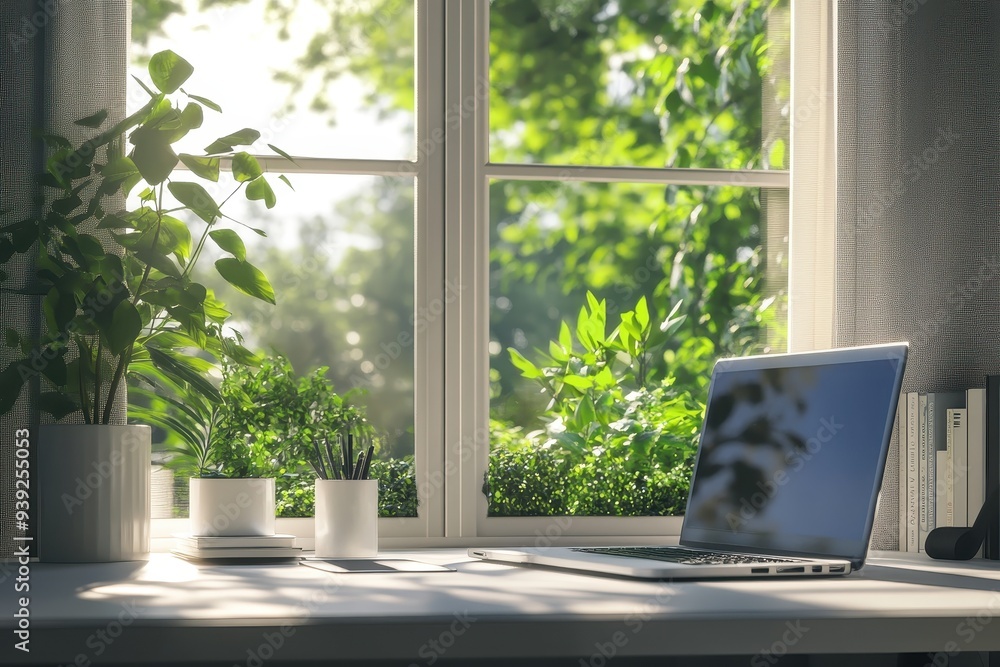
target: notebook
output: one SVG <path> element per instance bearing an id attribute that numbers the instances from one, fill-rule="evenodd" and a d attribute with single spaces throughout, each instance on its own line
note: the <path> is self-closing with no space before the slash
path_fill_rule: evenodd
<path id="1" fill-rule="evenodd" d="M 492 561 L 547 566 L 630 577 L 659 579 L 844 575 L 863 566 L 871 535 L 908 349 L 905 343 L 718 360 L 713 370 L 700 442 L 678 547 L 600 547 L 470 548 L 470 557 Z"/>

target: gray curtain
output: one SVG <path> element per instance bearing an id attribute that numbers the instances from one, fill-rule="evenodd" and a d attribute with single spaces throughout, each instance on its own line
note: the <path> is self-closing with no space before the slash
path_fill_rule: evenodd
<path id="1" fill-rule="evenodd" d="M 837 209 L 837 344 L 844 345 L 910 340 L 912 346 L 903 391 L 949 391 L 984 386 L 984 375 L 1000 372 L 1000 171 L 1000 2 L 962 0 L 838 0 Z M 872 546 L 877 549 L 897 549 L 897 506 L 893 501 L 880 504 Z M 898 497 L 897 443 L 895 435 L 882 493 L 887 500 Z"/>
<path id="2" fill-rule="evenodd" d="M 108 109 L 112 122 L 125 116 L 125 89 L 131 9 L 131 0 L 90 0 L 72 3 L 66 0 L 5 0 L 0 7 L 0 133 L 0 201 L 0 224 L 8 224 L 29 217 L 39 209 L 38 197 L 43 194 L 35 184 L 35 176 L 43 171 L 44 157 L 40 143 L 32 139 L 32 131 L 42 128 L 80 143 L 89 131 L 73 125 L 73 121 L 102 109 Z M 37 297 L 32 297 L 34 268 L 24 257 L 15 257 L 2 268 L 11 278 L 0 288 L 0 330 L 11 328 L 32 339 L 38 338 L 40 323 Z M 0 417 L 0 459 L 13 462 L 14 432 L 29 427 L 34 439 L 38 423 L 47 419 L 34 408 L 37 387 L 29 387 L 11 413 Z M 0 557 L 9 556 L 13 549 L 11 536 L 22 533 L 15 524 L 12 465 L 0 466 Z M 4 345 L 0 349 L 0 364 L 5 367 L 14 357 Z M 121 404 L 116 415 L 117 423 L 124 423 L 125 412 Z M 37 525 L 37 516 L 32 513 L 31 525 Z"/>

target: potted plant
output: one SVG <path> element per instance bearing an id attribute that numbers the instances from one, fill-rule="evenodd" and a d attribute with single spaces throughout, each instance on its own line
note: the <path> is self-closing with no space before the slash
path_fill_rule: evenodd
<path id="1" fill-rule="evenodd" d="M 191 65 L 169 50 L 150 58 L 150 100 L 141 109 L 109 127 L 108 113 L 102 110 L 76 122 L 95 134 L 79 144 L 52 134 L 40 135 L 50 152 L 41 182 L 49 201 L 42 214 L 0 228 L 0 265 L 19 253 L 33 260 L 37 269 L 30 293 L 40 296 L 45 325 L 37 342 L 8 329 L 3 337 L 14 361 L 0 371 L 0 413 L 11 411 L 26 384 L 38 384 L 38 407 L 57 421 L 75 413 L 85 425 L 43 426 L 38 441 L 40 500 L 39 549 L 42 560 L 99 561 L 142 559 L 149 551 L 149 428 L 123 425 L 125 384 L 130 375 L 145 375 L 155 382 L 165 377 L 185 383 L 210 401 L 219 401 L 218 391 L 203 375 L 212 363 L 198 354 L 244 363 L 253 357 L 241 344 L 217 335 L 228 314 L 209 289 L 195 281 L 193 271 L 209 242 L 228 254 L 214 265 L 223 278 L 243 293 L 273 303 L 275 295 L 266 277 L 246 259 L 246 249 L 234 224 L 226 226 L 220 203 L 201 185 L 176 173 L 179 163 L 188 167 L 184 174 L 217 183 L 225 163 L 236 184 L 228 198 L 240 192 L 272 208 L 276 197 L 257 159 L 236 147 L 253 145 L 260 133 L 246 128 L 210 143 L 202 155 L 175 153 L 174 144 L 202 125 L 205 109 L 221 111 L 215 103 L 181 89 L 193 72 Z"/>
<path id="2" fill-rule="evenodd" d="M 280 433 L 271 423 L 276 389 L 285 380 L 283 364 L 266 357 L 257 367 L 224 361 L 221 367 L 220 401 L 210 401 L 187 383 L 178 383 L 164 378 L 155 389 L 144 385 L 135 388 L 135 396 L 144 400 L 145 405 L 133 407 L 133 413 L 150 423 L 170 431 L 176 437 L 170 448 L 172 456 L 167 465 L 189 479 L 189 504 L 190 532 L 197 536 L 274 535 L 275 503 L 275 477 L 285 472 L 287 455 Z"/>

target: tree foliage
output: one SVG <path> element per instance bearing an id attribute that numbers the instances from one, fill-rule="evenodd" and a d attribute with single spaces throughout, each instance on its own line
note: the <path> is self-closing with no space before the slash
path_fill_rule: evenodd
<path id="1" fill-rule="evenodd" d="M 738 174 L 719 186 L 496 180 L 489 186 L 491 413 L 495 420 L 494 455 L 532 465 L 539 476 L 545 461 L 567 461 L 561 454 L 526 449 L 527 435 L 552 423 L 551 399 L 513 363 L 508 347 L 534 363 L 563 321 L 575 318 L 591 292 L 611 319 L 644 302 L 650 311 L 684 318 L 642 355 L 643 408 L 652 420 L 659 419 L 651 398 L 659 390 L 701 397 L 715 358 L 781 346 L 784 285 L 767 277 L 781 274 L 783 253 L 764 245 L 786 235 L 784 193 L 746 187 Z M 723 169 L 787 169 L 788 111 L 787 0 L 492 0 L 490 7 L 489 156 L 492 162 Z M 316 257 L 331 239 L 331 211 L 321 211 L 304 226 L 300 245 L 292 250 L 270 249 L 262 267 L 274 280 L 284 311 L 273 321 L 244 308 L 234 312 L 234 319 L 255 324 L 244 331 L 260 345 L 286 352 L 299 368 L 328 364 L 338 387 L 364 386 L 371 392 L 367 410 L 373 424 L 401 434 L 396 454 L 412 450 L 413 349 L 404 345 L 388 367 L 364 372 L 413 323 L 412 200 L 395 186 L 380 184 L 343 203 L 340 212 L 356 211 L 352 230 L 376 241 Z M 400 0 L 313 0 L 329 18 L 304 45 L 295 66 L 277 75 L 310 111 L 337 119 L 336 81 L 347 73 L 365 80 L 369 106 L 377 115 L 413 111 L 413 3 Z M 266 0 L 266 11 L 278 34 L 286 34 L 297 0 Z M 579 511 L 612 511 L 596 501 L 579 501 Z M 209 6 L 234 6 L 245 0 L 202 0 Z M 503 503 L 493 484 L 490 499 L 493 512 Z M 357 293 L 365 306 L 342 308 Z M 564 507 L 536 505 L 539 512 L 562 512 Z M 361 339 L 356 345 L 344 342 L 352 331 Z M 583 344 L 574 330 L 571 344 Z"/>

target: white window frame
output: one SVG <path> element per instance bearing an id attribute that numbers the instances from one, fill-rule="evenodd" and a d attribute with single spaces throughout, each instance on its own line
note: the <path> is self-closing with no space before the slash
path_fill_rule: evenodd
<path id="1" fill-rule="evenodd" d="M 476 99 L 474 114 L 449 134 L 449 153 L 446 168 L 446 279 L 463 288 L 457 307 L 447 312 L 446 361 L 445 465 L 447 502 L 445 521 L 446 537 L 472 543 L 502 541 L 543 545 L 588 542 L 671 542 L 680 534 L 681 517 L 487 517 L 487 499 L 481 490 L 489 456 L 489 358 L 487 347 L 489 340 L 489 181 L 495 178 L 563 182 L 646 183 L 702 186 L 736 184 L 747 187 L 791 189 L 793 182 L 790 171 L 606 167 L 491 163 L 488 150 L 489 102 L 478 94 L 480 83 L 489 80 L 489 0 L 451 0 L 446 20 L 447 107 L 460 107 L 465 100 Z M 795 109 L 814 92 L 814 82 L 831 70 L 827 38 L 833 35 L 825 21 L 821 29 L 812 29 L 809 19 L 832 12 L 832 0 L 791 0 L 793 77 L 791 109 Z M 809 146 L 818 137 L 832 137 L 832 125 L 822 124 L 832 116 L 832 104 L 813 114 L 792 118 L 791 168 L 818 171 L 825 156 Z M 817 288 L 790 290 L 790 308 L 801 314 L 798 329 L 808 331 L 810 319 L 832 318 L 832 282 L 827 300 L 806 311 L 799 303 L 815 296 Z M 790 283 L 797 286 L 803 275 L 832 275 L 834 256 L 829 245 L 826 252 L 811 252 L 813 262 L 797 263 L 790 268 Z M 812 236 L 813 247 L 820 247 L 832 236 L 832 224 Z M 817 39 L 821 39 L 821 57 L 815 57 Z M 795 201 L 803 208 L 809 205 L 805 198 Z M 813 55 L 800 61 L 799 56 L 810 51 Z M 795 151 L 797 141 L 808 150 Z"/>
<path id="2" fill-rule="evenodd" d="M 286 162 L 261 157 L 265 166 L 291 173 L 411 177 L 415 178 L 416 309 L 427 315 L 415 329 L 415 467 L 419 501 L 417 518 L 380 518 L 380 545 L 384 548 L 501 544 L 670 543 L 679 535 L 682 517 L 488 517 L 483 485 L 489 454 L 489 307 L 489 181 L 497 179 L 702 186 L 736 184 L 746 187 L 787 189 L 790 193 L 789 346 L 792 350 L 830 347 L 833 337 L 835 180 L 833 78 L 834 0 L 791 0 L 792 116 L 788 171 L 573 166 L 490 163 L 488 148 L 489 0 L 415 0 L 416 88 L 416 159 L 404 161 L 297 158 L 299 165 L 291 170 Z M 277 519 L 277 530 L 297 535 L 305 548 L 312 547 L 313 519 Z M 185 519 L 160 519 L 153 522 L 154 538 L 165 538 L 186 528 Z"/>

